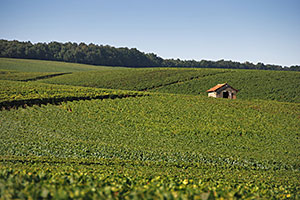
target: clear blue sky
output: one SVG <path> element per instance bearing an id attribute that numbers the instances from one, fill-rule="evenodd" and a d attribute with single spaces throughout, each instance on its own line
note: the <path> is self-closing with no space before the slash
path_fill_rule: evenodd
<path id="1" fill-rule="evenodd" d="M 164 58 L 173 58 L 203 60 L 218 60 L 223 59 L 243 62 L 248 61 L 256 63 L 260 62 L 288 66 L 300 63 L 300 0 L 0 0 L 0 39 L 28 41 L 35 42 L 47 42 L 54 41 L 65 42 L 69 41 L 101 44 L 122 47 L 136 48 L 144 52 L 152 52 Z"/>

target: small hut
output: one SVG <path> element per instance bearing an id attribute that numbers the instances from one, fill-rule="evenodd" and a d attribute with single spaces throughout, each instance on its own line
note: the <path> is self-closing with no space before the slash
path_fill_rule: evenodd
<path id="1" fill-rule="evenodd" d="M 236 95 L 238 91 L 226 83 L 222 83 L 224 84 L 218 84 L 212 88 L 211 87 L 208 91 L 207 89 L 208 95 L 210 97 L 221 98 L 236 99 Z"/>

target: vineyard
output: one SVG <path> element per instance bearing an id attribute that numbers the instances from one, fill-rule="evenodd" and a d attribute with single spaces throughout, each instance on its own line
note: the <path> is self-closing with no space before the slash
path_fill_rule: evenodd
<path id="1" fill-rule="evenodd" d="M 107 68 L 109 67 L 104 67 L 89 65 L 70 63 L 51 61 L 32 60 L 28 59 L 18 59 L 4 58 L 0 58 L 0 70 L 7 70 L 11 71 L 11 70 L 23 72 L 66 72 L 85 71 L 98 70 L 102 68 Z"/>
<path id="2" fill-rule="evenodd" d="M 177 83 L 181 81 L 185 81 L 207 76 L 209 76 L 220 73 L 223 73 L 223 70 L 207 69 L 198 70 L 190 69 L 165 69 L 161 68 L 139 69 L 128 69 L 124 69 L 116 70 L 111 70 L 92 72 L 75 73 L 68 75 L 63 76 L 44 80 L 42 82 L 55 84 L 72 85 L 84 86 L 91 87 L 108 88 L 115 89 L 138 90 L 148 90 L 154 88 L 172 84 Z"/>
<path id="3" fill-rule="evenodd" d="M 205 91 L 209 88 L 219 83 L 226 82 L 231 85 L 238 89 L 239 89 L 238 98 L 245 99 L 256 99 L 273 100 L 287 102 L 295 102 L 300 103 L 300 94 L 299 96 L 300 88 L 300 73 L 298 72 L 293 73 L 289 72 L 267 71 L 251 70 L 231 70 L 231 71 L 224 73 L 217 74 L 213 76 L 207 76 L 202 78 L 171 85 L 159 88 L 156 88 L 151 91 L 185 94 L 202 95 L 206 95 Z"/>
<path id="4" fill-rule="evenodd" d="M 128 69 L 98 71 L 96 72 L 78 72 L 66 75 L 41 80 L 42 82 L 54 84 L 73 85 L 91 87 L 118 89 L 148 91 L 168 93 L 189 94 L 196 95 L 207 96 L 206 90 L 214 86 L 219 83 L 227 82 L 235 88 L 239 89 L 238 98 L 245 99 L 257 99 L 272 100 L 288 102 L 296 102 L 300 103 L 300 96 L 298 95 L 300 91 L 300 72 L 286 72 L 270 71 L 248 70 L 201 69 L 156 69 Z"/>
<path id="5" fill-rule="evenodd" d="M 109 68 L 101 67 L 97 70 L 77 72 L 69 71 L 39 71 L 31 72 L 18 66 L 20 70 L 4 69 L 0 71 L 0 199 L 186 199 L 300 199 L 300 128 L 299 73 L 249 70 L 198 69 L 170 69 L 166 68 L 146 69 Z M 240 90 L 237 100 L 207 98 L 205 90 L 220 82 L 227 82 Z"/>
<path id="6" fill-rule="evenodd" d="M 52 85 L 40 83 L 26 82 L 20 82 L 4 80 L 0 80 L 0 90 L 1 88 L 0 97 L 0 108 L 6 109 L 7 108 L 24 106 L 31 105 L 38 105 L 50 103 L 56 104 L 61 102 L 77 100 L 85 100 L 110 98 L 112 99 L 116 98 L 120 98 L 132 96 L 137 96 L 148 95 L 145 93 L 132 91 L 116 90 L 102 89 L 92 88 Z"/>
<path id="7" fill-rule="evenodd" d="M 294 172 L 268 171 L 264 171 L 236 169 L 231 168 L 227 169 L 198 164 L 192 165 L 181 165 L 134 161 L 106 160 L 101 159 L 96 163 L 92 162 L 76 163 L 72 162 L 62 163 L 41 162 L 32 158 L 29 162 L 2 162 L 0 177 L 0 189 L 3 199 L 21 199 L 25 198 L 40 199 L 47 199 L 51 198 L 58 199 L 242 199 L 257 199 L 261 198 L 288 199 L 298 199 L 297 194 L 299 194 L 298 174 Z"/>

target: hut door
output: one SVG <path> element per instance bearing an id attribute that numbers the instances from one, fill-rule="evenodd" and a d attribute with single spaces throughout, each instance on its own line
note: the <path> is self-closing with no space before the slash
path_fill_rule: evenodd
<path id="1" fill-rule="evenodd" d="M 226 92 L 223 92 L 223 98 L 228 98 L 229 96 L 229 95 L 228 91 L 224 91 Z"/>

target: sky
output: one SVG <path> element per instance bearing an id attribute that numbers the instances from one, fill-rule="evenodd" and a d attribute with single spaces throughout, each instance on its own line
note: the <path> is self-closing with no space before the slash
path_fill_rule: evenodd
<path id="1" fill-rule="evenodd" d="M 266 64 L 276 64 L 284 66 L 300 65 L 300 0 L 0 0 L 0 39 L 39 42 L 49 42 L 54 41 L 63 42 L 90 43 L 123 47 L 134 48 L 147 53 L 154 53 L 163 58 L 206 60 L 218 61 L 222 59 L 243 62 L 249 61 L 253 63 L 262 62 Z"/>

